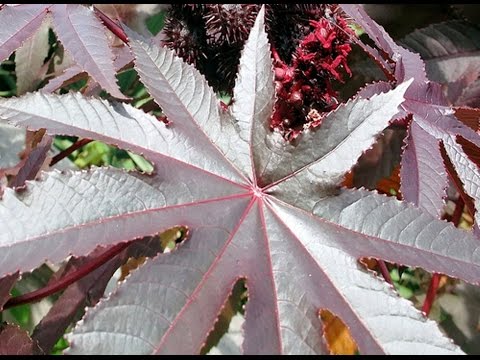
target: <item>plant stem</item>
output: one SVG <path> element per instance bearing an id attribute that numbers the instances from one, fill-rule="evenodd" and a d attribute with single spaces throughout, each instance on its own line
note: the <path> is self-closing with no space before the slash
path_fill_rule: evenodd
<path id="1" fill-rule="evenodd" d="M 379 259 L 380 260 L 377 260 L 380 270 L 380 271 L 386 282 L 387 282 L 391 285 L 393 285 L 393 281 L 392 280 L 389 272 L 385 262 L 384 261 Z"/>
<path id="2" fill-rule="evenodd" d="M 474 204 L 472 202 L 465 199 L 468 195 L 462 190 L 464 189 L 459 188 L 458 184 L 454 181 L 453 182 L 453 183 L 459 194 L 459 200 L 460 198 L 465 206 L 466 204 L 466 209 L 469 214 L 474 218 L 475 214 L 475 209 L 472 204 Z M 452 222 L 453 220 L 453 215 L 452 217 Z M 463 207 L 463 205 L 462 204 L 462 209 Z M 448 173 L 448 168 L 447 171 Z"/>
<path id="3" fill-rule="evenodd" d="M 96 7 L 94 5 L 94 10 L 95 12 L 106 27 L 115 35 L 126 44 L 128 44 L 128 40 L 127 36 L 122 28 L 109 17 Z"/>
<path id="4" fill-rule="evenodd" d="M 457 198 L 455 209 L 453 215 L 452 213 L 452 217 L 451 221 L 454 225 L 454 226 L 458 227 L 459 224 L 462 216 L 465 204 L 465 202 L 464 200 L 460 195 L 458 199 Z"/>
<path id="5" fill-rule="evenodd" d="M 422 311 L 427 317 L 429 314 L 432 306 L 435 299 L 441 275 L 442 274 L 434 273 L 432 276 L 422 308 Z"/>
<path id="6" fill-rule="evenodd" d="M 128 247 L 131 243 L 125 242 L 116 245 L 108 249 L 100 255 L 96 257 L 90 262 L 84 265 L 75 271 L 44 287 L 35 291 L 15 297 L 10 298 L 3 307 L 3 309 L 7 309 L 16 306 L 28 303 L 36 302 L 65 288 L 87 275 L 121 252 Z"/>
<path id="7" fill-rule="evenodd" d="M 422 312 L 427 316 L 429 315 L 432 306 L 435 299 L 440 280 L 442 274 L 434 273 L 430 282 L 424 302 L 422 308 Z M 451 221 L 457 228 L 460 221 L 463 211 L 465 203 L 462 197 L 460 195 L 456 203 L 456 205 Z"/>
<path id="8" fill-rule="evenodd" d="M 88 139 L 81 139 L 83 140 L 78 140 L 69 147 L 58 154 L 52 158 L 52 161 L 50 162 L 50 166 L 52 166 L 71 154 L 76 150 L 93 141 L 94 140 Z"/>

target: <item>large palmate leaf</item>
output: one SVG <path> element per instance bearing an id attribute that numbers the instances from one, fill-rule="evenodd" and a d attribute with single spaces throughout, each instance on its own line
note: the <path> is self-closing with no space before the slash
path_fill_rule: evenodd
<path id="1" fill-rule="evenodd" d="M 475 73 L 477 78 L 480 73 L 479 59 L 480 55 L 480 29 L 476 26 L 466 21 L 460 21 L 456 20 L 435 24 L 425 28 L 417 30 L 403 38 L 400 43 L 410 49 L 419 53 L 425 62 L 427 74 L 431 80 L 443 83 L 449 83 L 457 81 L 468 72 Z"/>
<path id="2" fill-rule="evenodd" d="M 340 5 L 357 22 L 362 26 L 378 47 L 392 59 L 396 59 L 395 78 L 400 82 L 409 77 L 414 77 L 415 81 L 405 95 L 406 100 L 402 106 L 409 113 L 413 115 L 408 131 L 401 163 L 401 191 L 404 199 L 422 208 L 434 216 L 440 217 L 443 212 L 445 192 L 448 184 L 448 178 L 440 148 L 440 142 L 457 134 L 461 135 L 478 146 L 480 142 L 480 136 L 458 120 L 443 93 L 440 85 L 427 79 L 425 73 L 425 64 L 418 54 L 412 52 L 395 43 L 382 27 L 369 17 L 359 5 Z M 411 39 L 406 42 L 416 49 L 421 49 L 420 54 L 428 60 L 431 56 L 437 65 L 445 72 L 455 72 L 459 66 L 445 67 L 440 66 L 442 61 L 450 60 L 470 63 L 469 59 L 475 51 L 475 41 L 468 42 L 463 49 L 458 38 L 464 36 L 457 33 L 459 24 L 454 25 L 446 25 L 415 32 L 405 39 Z M 445 50 L 446 44 L 456 40 L 457 46 L 454 50 Z M 424 49 L 436 49 L 435 56 Z M 433 33 L 437 36 L 438 40 L 433 41 Z M 439 76 L 435 75 L 434 80 L 442 80 Z"/>
<path id="3" fill-rule="evenodd" d="M 444 87 L 445 94 L 451 103 L 458 105 L 478 106 L 478 95 L 480 68 L 479 64 L 480 48 L 480 28 L 476 25 L 466 21 L 455 20 L 431 25 L 425 28 L 416 30 L 398 42 L 404 46 L 419 53 L 425 62 L 427 74 L 431 80 L 448 85 Z"/>
<path id="4" fill-rule="evenodd" d="M 318 129 L 305 132 L 298 143 L 288 143 L 268 128 L 274 101 L 274 76 L 262 9 L 242 53 L 231 112 L 222 110 L 216 96 L 196 69 L 184 63 L 166 48 L 161 48 L 129 31 L 128 35 L 139 77 L 171 122 L 168 126 L 126 104 L 113 104 L 75 94 L 60 95 L 30 94 L 22 97 L 0 100 L 0 118 L 29 129 L 46 128 L 48 134 L 64 134 L 98 139 L 144 155 L 155 164 L 155 175 L 149 176 L 104 168 L 78 172 L 50 172 L 18 193 L 7 188 L 0 205 L 0 278 L 16 271 L 28 271 L 47 260 L 55 262 L 71 255 L 88 255 L 98 244 L 109 245 L 153 234 L 178 224 L 189 228 L 189 238 L 173 252 L 158 255 L 129 276 L 115 292 L 88 311 L 69 336 L 70 353 L 158 354 L 199 352 L 234 286 L 241 279 L 245 279 L 249 297 L 245 314 L 243 352 L 249 354 L 323 354 L 329 351 L 322 334 L 321 308 L 339 315 L 351 330 L 362 353 L 461 353 L 460 349 L 406 300 L 399 297 L 393 288 L 364 268 L 357 259 L 372 256 L 476 282 L 480 275 L 480 247 L 476 238 L 409 204 L 368 191 L 338 189 L 343 176 L 386 127 L 406 111 L 400 108 L 412 82 L 404 81 L 395 89 L 366 98 L 354 98 L 326 116 Z"/>
<path id="5" fill-rule="evenodd" d="M 117 98 L 126 99 L 116 84 L 115 71 L 113 64 L 114 57 L 106 36 L 106 30 L 99 19 L 95 15 L 92 9 L 78 4 L 18 4 L 14 6 L 4 6 L 0 11 L 0 24 L 2 24 L 2 31 L 0 35 L 0 61 L 4 60 L 14 51 L 19 48 L 21 58 L 28 55 L 29 50 L 35 50 L 31 47 L 36 46 L 36 51 L 30 54 L 41 57 L 44 50 L 41 43 L 47 41 L 48 46 L 48 38 L 38 39 L 45 30 L 42 24 L 48 13 L 51 13 L 53 29 L 66 50 L 70 53 L 79 68 L 89 73 L 104 89 Z M 22 45 L 24 41 L 32 37 L 35 41 Z M 21 91 L 29 88 L 21 81 Z M 21 69 L 21 80 L 25 75 L 25 69 Z M 29 69 L 33 71 L 37 69 Z"/>

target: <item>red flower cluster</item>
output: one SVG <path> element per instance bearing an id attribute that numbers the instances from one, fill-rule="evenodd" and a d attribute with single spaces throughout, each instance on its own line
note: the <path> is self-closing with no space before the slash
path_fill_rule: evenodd
<path id="1" fill-rule="evenodd" d="M 337 80 L 343 82 L 341 68 L 351 76 L 351 72 L 347 63 L 347 57 L 351 50 L 349 42 L 349 34 L 353 33 L 344 19 L 336 12 L 336 7 L 332 6 L 325 11 L 325 16 L 318 20 L 310 20 L 311 31 L 301 40 L 293 56 L 292 64 L 288 65 L 281 59 L 277 52 L 273 49 L 276 89 L 278 98 L 271 124 L 272 129 L 279 129 L 288 140 L 293 140 L 304 128 L 319 126 L 322 118 L 321 114 L 335 109 L 338 104 L 337 93 L 332 87 L 332 81 Z"/>

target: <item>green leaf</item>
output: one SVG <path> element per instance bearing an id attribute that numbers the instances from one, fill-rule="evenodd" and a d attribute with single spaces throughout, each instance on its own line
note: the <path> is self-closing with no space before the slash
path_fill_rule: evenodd
<path id="1" fill-rule="evenodd" d="M 158 34 L 163 27 L 165 22 L 166 11 L 163 10 L 158 13 L 149 17 L 146 21 L 146 24 L 147 28 L 154 36 Z"/>

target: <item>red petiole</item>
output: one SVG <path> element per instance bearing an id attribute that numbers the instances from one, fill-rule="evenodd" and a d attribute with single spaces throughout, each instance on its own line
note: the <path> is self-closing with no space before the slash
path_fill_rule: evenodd
<path id="1" fill-rule="evenodd" d="M 124 31 L 120 26 L 104 13 L 96 7 L 94 5 L 94 10 L 97 15 L 104 25 L 115 35 L 126 44 L 128 44 L 128 40 L 127 36 Z"/>
<path id="2" fill-rule="evenodd" d="M 76 150 L 93 141 L 94 140 L 88 139 L 81 139 L 83 140 L 78 140 L 69 147 L 53 157 L 50 163 L 50 166 L 52 166 L 71 154 Z"/>
<path id="3" fill-rule="evenodd" d="M 75 282 L 87 275 L 98 268 L 109 260 L 120 253 L 128 247 L 131 243 L 125 242 L 126 243 L 121 243 L 108 249 L 100 255 L 91 261 L 75 271 L 44 287 L 35 291 L 15 297 L 10 298 L 2 308 L 6 309 L 23 304 L 37 302 L 44 298 L 64 289 Z"/>
<path id="4" fill-rule="evenodd" d="M 427 316 L 429 315 L 432 306 L 435 299 L 439 284 L 441 274 L 434 273 L 431 280 L 422 308 L 422 312 Z M 454 225 L 458 227 L 464 208 L 465 203 L 462 197 L 460 195 L 456 202 L 456 206 L 451 220 Z"/>

